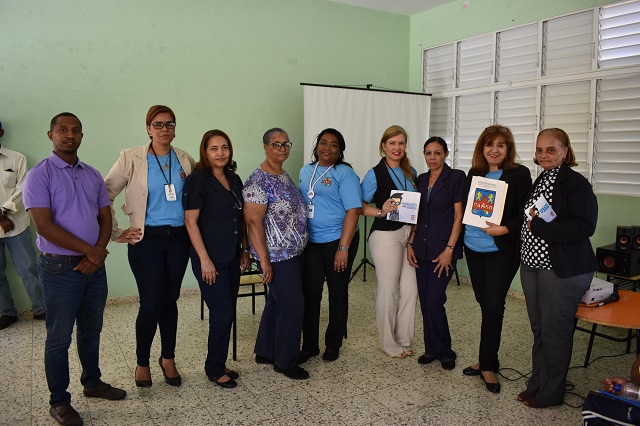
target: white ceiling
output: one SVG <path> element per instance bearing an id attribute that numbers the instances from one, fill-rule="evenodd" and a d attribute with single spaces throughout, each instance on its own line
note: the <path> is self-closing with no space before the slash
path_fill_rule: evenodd
<path id="1" fill-rule="evenodd" d="M 448 3 L 459 2 L 461 8 L 466 0 L 327 0 L 334 2 L 365 8 L 410 16 Z"/>

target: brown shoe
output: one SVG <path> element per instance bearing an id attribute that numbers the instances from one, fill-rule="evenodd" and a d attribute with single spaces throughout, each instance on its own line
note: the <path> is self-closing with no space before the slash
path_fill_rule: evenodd
<path id="1" fill-rule="evenodd" d="M 92 397 L 105 399 L 110 400 L 120 400 L 126 398 L 126 391 L 118 388 L 113 387 L 109 384 L 103 382 L 96 388 L 92 389 L 84 388 L 83 393 L 86 397 Z"/>
<path id="2" fill-rule="evenodd" d="M 53 407 L 54 406 L 50 407 L 49 412 L 50 414 L 59 424 L 67 426 L 79 426 L 83 425 L 83 421 L 79 413 L 68 403 Z"/>

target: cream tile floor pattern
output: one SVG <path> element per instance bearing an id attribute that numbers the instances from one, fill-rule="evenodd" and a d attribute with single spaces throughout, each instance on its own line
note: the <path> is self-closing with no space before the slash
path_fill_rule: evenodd
<path id="1" fill-rule="evenodd" d="M 207 322 L 199 319 L 199 294 L 193 290 L 186 290 L 178 302 L 180 313 L 176 361 L 183 380 L 182 388 L 174 388 L 165 384 L 154 357 L 159 355 L 159 339 L 154 340 L 151 367 L 154 384 L 150 389 L 136 389 L 133 379 L 135 364 L 135 319 L 138 307 L 136 298 L 111 299 L 107 306 L 101 344 L 101 367 L 104 380 L 128 391 L 124 401 L 107 401 L 84 398 L 79 380 L 80 368 L 74 342 L 70 351 L 72 403 L 89 425 L 377 425 L 580 425 L 580 409 L 565 405 L 544 410 L 528 409 L 514 397 L 525 388 L 525 380 L 515 371 L 530 372 L 531 333 L 523 299 L 508 297 L 501 354 L 502 373 L 516 381 L 509 381 L 501 377 L 502 392 L 497 395 L 489 393 L 479 378 L 462 376 L 462 369 L 476 362 L 480 313 L 469 284 L 449 285 L 447 307 L 454 348 L 458 354 L 457 367 L 452 371 L 444 371 L 437 361 L 424 367 L 416 362 L 423 349 L 421 318 L 418 307 L 416 319 L 415 356 L 402 360 L 389 358 L 379 350 L 374 308 L 375 298 L 375 275 L 370 269 L 368 283 L 358 277 L 351 283 L 348 334 L 337 362 L 327 363 L 316 357 L 305 364 L 312 377 L 307 381 L 292 381 L 253 361 L 252 352 L 264 299 L 258 299 L 257 314 L 251 315 L 251 301 L 246 298 L 238 300 L 238 361 L 229 361 L 228 366 L 240 372 L 239 386 L 233 390 L 222 389 L 207 380 L 203 369 L 208 328 Z M 55 425 L 48 413 L 48 393 L 43 365 L 43 352 L 46 333 L 44 323 L 31 320 L 31 312 L 25 312 L 18 323 L 0 332 L 0 425 Z M 574 356 L 568 380 L 575 386 L 574 393 L 581 396 L 598 387 L 603 375 L 628 374 L 633 354 L 600 359 L 586 369 L 581 367 L 588 341 L 586 333 L 578 332 L 575 337 Z M 623 353 L 625 345 L 596 338 L 592 358 Z M 564 402 L 576 406 L 582 405 L 581 397 L 569 394 Z M 327 309 L 323 304 L 322 328 L 326 326 Z"/>

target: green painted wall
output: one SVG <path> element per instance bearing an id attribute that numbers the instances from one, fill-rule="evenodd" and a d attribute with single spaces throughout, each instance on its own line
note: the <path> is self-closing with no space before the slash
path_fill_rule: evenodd
<path id="1" fill-rule="evenodd" d="M 316 0 L 193 0 L 181 2 L 162 0 L 113 0 L 104 2 L 92 0 L 31 0 L 27 2 L 0 1 L 0 118 L 6 130 L 2 143 L 27 155 L 29 167 L 50 153 L 51 143 L 46 136 L 49 120 L 60 111 L 76 112 L 84 124 L 84 138 L 79 157 L 106 175 L 121 149 L 146 143 L 145 116 L 150 105 L 164 102 L 176 111 L 178 126 L 174 144 L 196 155 L 203 132 L 220 127 L 231 136 L 241 177 L 245 178 L 264 159 L 261 138 L 266 129 L 278 125 L 288 130 L 294 146 L 286 167 L 295 180 L 303 163 L 303 104 L 301 82 L 343 85 L 372 85 L 404 90 L 408 89 L 408 68 L 409 18 Z M 111 296 L 138 294 L 126 258 L 126 247 L 112 243 L 107 263 Z M 17 305 L 24 308 L 30 305 L 20 280 L 10 265 L 8 273 Z M 192 273 L 188 269 L 184 286 L 194 287 Z M 122 204 L 122 196 L 116 200 L 118 206 Z"/>
<path id="2" fill-rule="evenodd" d="M 410 91 L 421 91 L 422 53 L 423 49 L 499 30 L 505 29 L 572 12 L 612 3 L 607 0 L 527 0 L 471 0 L 467 8 L 463 9 L 463 0 L 460 0 L 411 17 L 410 22 Z M 609 244 L 615 241 L 616 225 L 640 225 L 640 198 L 598 195 L 599 210 L 598 227 L 591 241 L 594 247 Z M 469 276 L 466 264 L 464 260 L 458 266 L 459 274 Z M 512 286 L 514 290 L 521 291 L 520 277 L 516 277 Z"/>

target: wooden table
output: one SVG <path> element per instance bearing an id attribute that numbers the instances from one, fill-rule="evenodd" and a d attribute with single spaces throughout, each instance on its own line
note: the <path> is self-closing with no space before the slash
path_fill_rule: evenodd
<path id="1" fill-rule="evenodd" d="M 640 330 L 640 293 L 623 290 L 619 290 L 620 300 L 616 302 L 597 307 L 591 307 L 579 306 L 578 310 L 576 314 L 576 329 L 585 332 L 590 333 L 590 339 L 584 363 L 584 367 L 588 366 L 595 335 L 609 340 L 621 342 L 627 342 L 627 353 L 630 353 L 631 342 L 634 336 L 632 330 Z M 615 337 L 596 332 L 597 325 L 604 325 L 618 328 L 629 329 L 628 336 L 624 338 Z M 590 330 L 577 326 L 578 319 L 594 324 Z M 636 341 L 637 351 L 640 352 L 640 342 L 637 337 Z"/>

